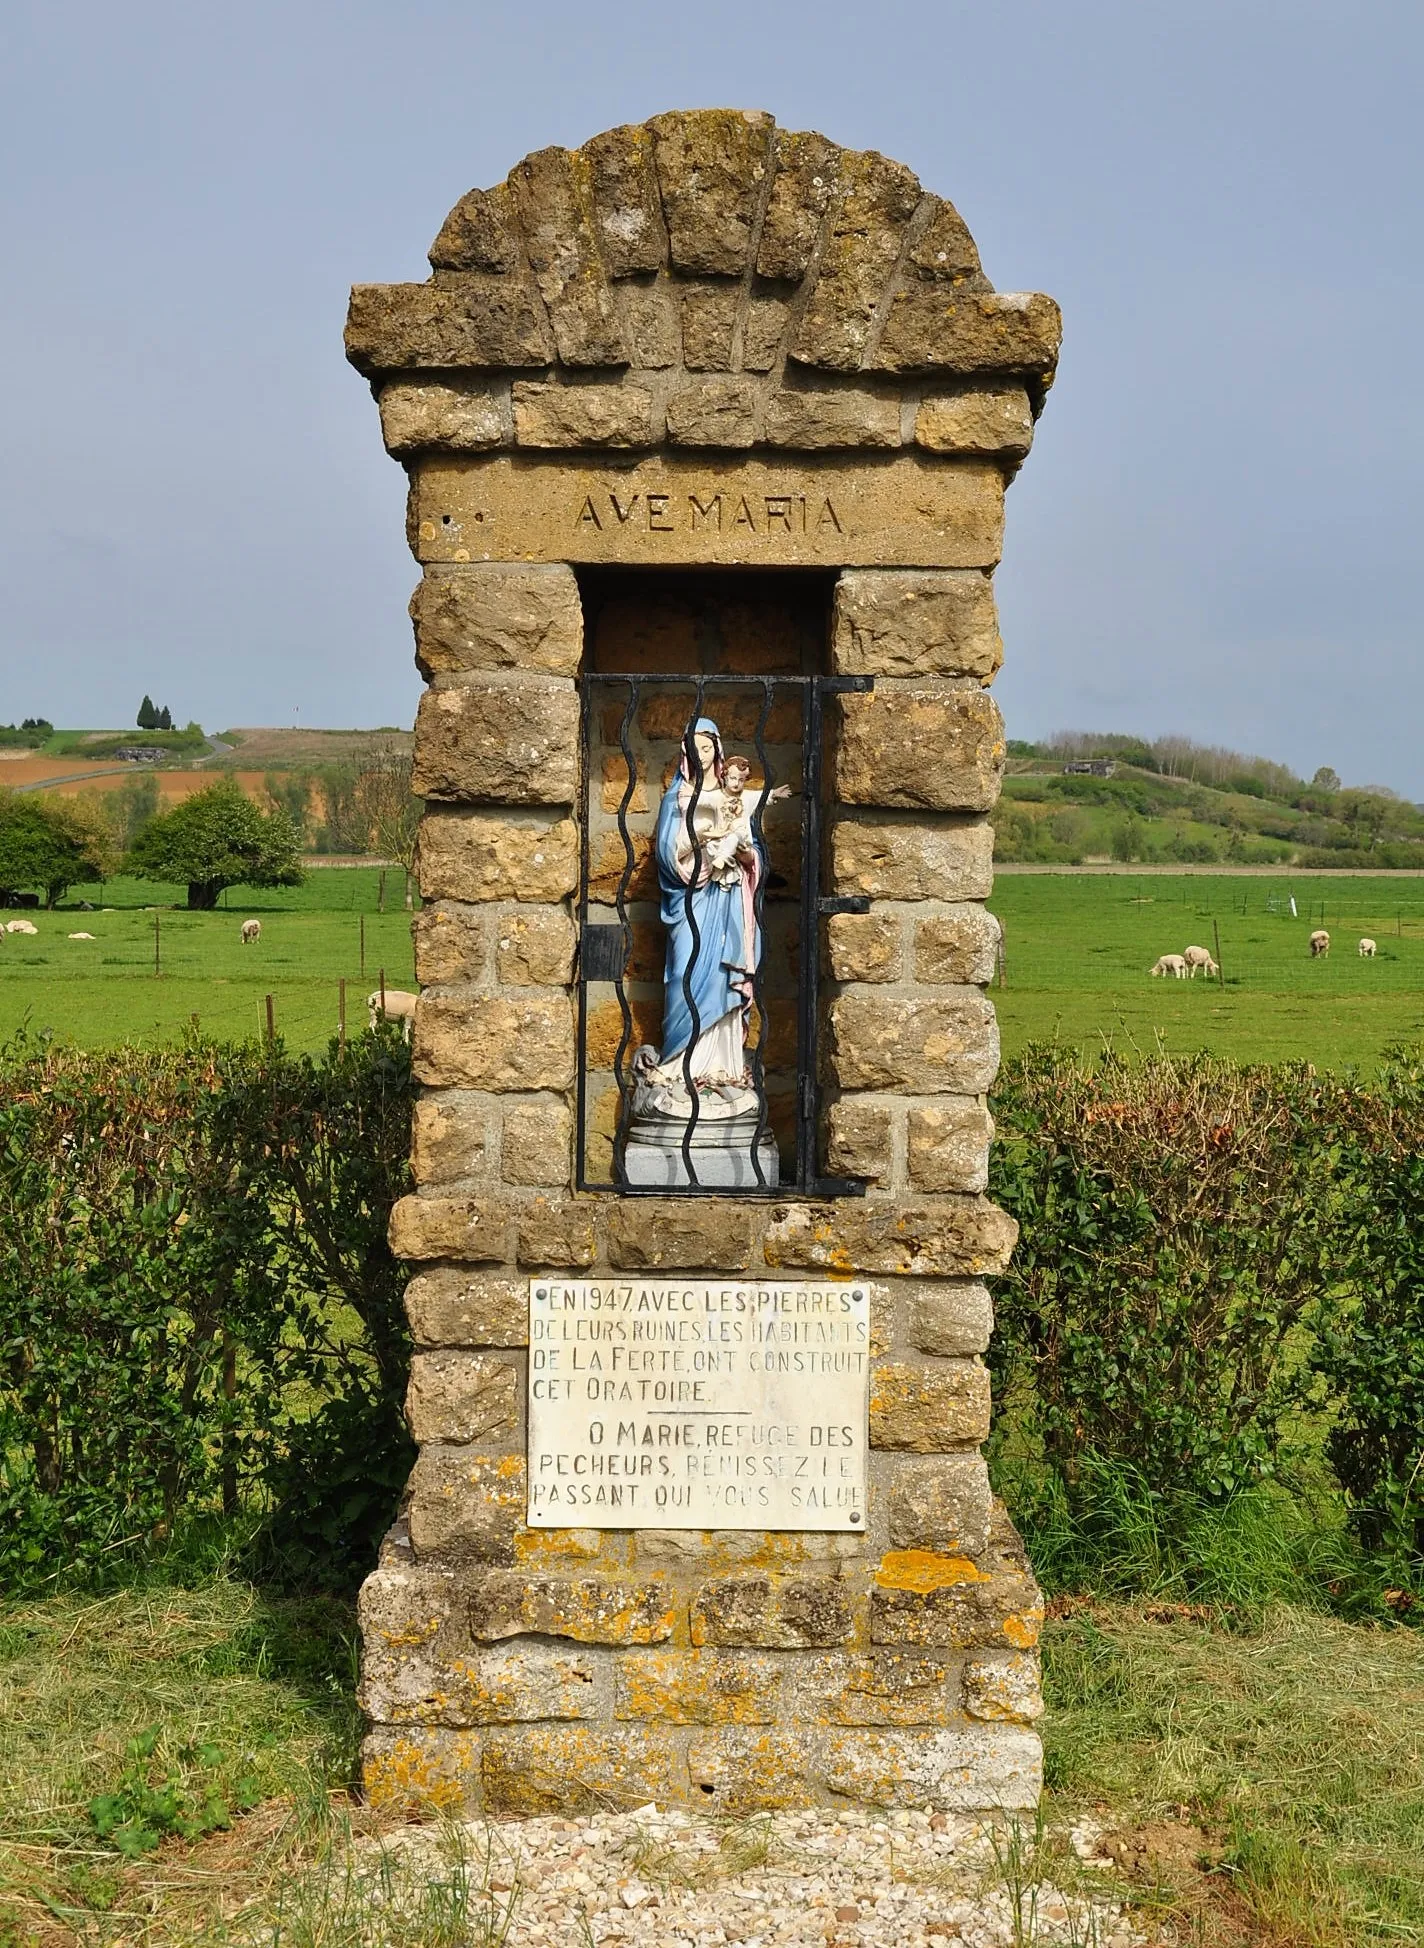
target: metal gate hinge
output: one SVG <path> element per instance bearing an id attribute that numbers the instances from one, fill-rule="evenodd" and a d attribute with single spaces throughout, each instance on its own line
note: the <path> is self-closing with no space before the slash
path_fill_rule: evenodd
<path id="1" fill-rule="evenodd" d="M 622 979 L 626 962 L 625 928 L 617 924 L 585 924 L 580 934 L 579 971 L 582 982 L 616 982 Z"/>

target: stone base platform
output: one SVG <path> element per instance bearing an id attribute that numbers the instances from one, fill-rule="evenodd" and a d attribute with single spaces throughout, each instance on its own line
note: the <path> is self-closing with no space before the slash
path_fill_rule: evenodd
<path id="1" fill-rule="evenodd" d="M 394 1530 L 360 1600 L 365 1657 L 360 1701 L 374 1724 L 363 1749 L 366 1789 L 374 1804 L 524 1817 L 661 1804 L 731 1814 L 813 1806 L 909 1807 L 943 1812 L 1033 1808 L 1041 1788 L 1037 1640 L 1042 1602 L 1006 1514 L 996 1509 L 991 1539 L 975 1561 L 928 1550 L 889 1551 L 873 1559 L 860 1535 L 561 1531 L 531 1537 L 521 1565 L 417 1562 L 404 1527 Z"/>

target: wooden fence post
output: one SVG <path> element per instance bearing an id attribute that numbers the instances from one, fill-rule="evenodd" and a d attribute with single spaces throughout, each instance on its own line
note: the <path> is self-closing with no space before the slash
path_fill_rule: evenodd
<path id="1" fill-rule="evenodd" d="M 235 1433 L 232 1425 L 233 1409 L 237 1391 L 237 1362 L 236 1343 L 227 1327 L 223 1327 L 223 1365 L 222 1388 L 225 1407 L 221 1439 L 221 1503 L 224 1516 L 231 1517 L 238 1512 L 238 1490 Z"/>

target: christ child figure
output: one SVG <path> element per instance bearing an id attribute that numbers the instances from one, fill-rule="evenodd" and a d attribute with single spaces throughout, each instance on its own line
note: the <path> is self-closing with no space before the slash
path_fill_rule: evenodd
<path id="1" fill-rule="evenodd" d="M 751 822 L 758 809 L 791 796 L 790 786 L 782 785 L 748 794 L 746 788 L 752 766 L 746 757 L 733 754 L 726 758 L 715 810 L 715 821 L 709 835 L 708 854 L 714 877 L 737 872 L 736 859 L 754 857 L 756 848 Z"/>

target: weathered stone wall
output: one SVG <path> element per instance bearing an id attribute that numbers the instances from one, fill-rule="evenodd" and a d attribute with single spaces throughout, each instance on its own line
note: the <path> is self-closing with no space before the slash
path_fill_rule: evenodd
<path id="1" fill-rule="evenodd" d="M 526 159 L 498 189 L 464 197 L 435 241 L 429 285 L 357 287 L 348 330 L 349 356 L 374 382 L 387 443 L 412 474 L 410 539 L 425 572 L 411 607 L 426 691 L 417 720 L 416 784 L 429 803 L 421 835 L 414 1190 L 392 1213 L 392 1247 L 418 1265 L 407 1299 L 417 1345 L 408 1408 L 420 1451 L 404 1514 L 362 1596 L 367 1787 L 377 1799 L 517 1812 L 653 1799 L 741 1810 L 834 1798 L 965 1807 L 1032 1804 L 1038 1789 L 1037 1591 L 1010 1525 L 992 1503 L 980 1450 L 989 1422 L 987 1277 L 1006 1267 L 1015 1227 L 983 1197 L 998 1035 L 984 989 L 996 966 L 989 823 L 1005 749 L 989 686 L 1002 655 L 992 590 L 1005 484 L 1024 456 L 1057 351 L 1052 301 L 992 293 L 959 216 L 898 165 L 733 112 L 669 117 Z M 836 702 L 827 759 L 827 892 L 868 895 L 870 909 L 825 924 L 825 1164 L 870 1182 L 861 1200 L 626 1199 L 572 1189 L 580 737 L 576 678 L 589 653 L 575 564 L 835 568 L 828 667 L 876 684 Z M 873 1281 L 868 1533 L 529 1530 L 524 1520 L 528 1277 L 602 1272 L 871 1277 Z"/>

